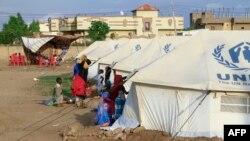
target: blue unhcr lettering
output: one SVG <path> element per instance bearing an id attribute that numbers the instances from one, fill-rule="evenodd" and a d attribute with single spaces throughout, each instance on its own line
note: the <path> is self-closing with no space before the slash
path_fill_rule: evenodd
<path id="1" fill-rule="evenodd" d="M 221 80 L 230 80 L 230 75 L 229 74 L 225 74 L 225 75 L 224 79 L 221 74 L 217 74 L 217 78 Z"/>

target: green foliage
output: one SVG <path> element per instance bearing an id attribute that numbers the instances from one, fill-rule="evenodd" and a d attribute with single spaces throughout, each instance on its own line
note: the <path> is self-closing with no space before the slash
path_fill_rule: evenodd
<path id="1" fill-rule="evenodd" d="M 94 41 L 96 41 L 105 40 L 106 36 L 106 35 L 109 31 L 110 28 L 107 23 L 100 21 L 93 21 L 92 20 L 91 25 L 88 30 L 89 38 L 90 38 Z"/>
<path id="2" fill-rule="evenodd" d="M 30 24 L 28 29 L 31 36 L 34 32 L 40 32 L 39 22 L 37 21 L 32 20 L 34 21 Z"/>
<path id="3" fill-rule="evenodd" d="M 3 30 L 0 35 L 0 43 L 7 44 L 20 43 L 21 41 L 21 37 L 29 35 L 28 28 L 27 24 L 24 21 L 20 13 L 17 13 L 17 16 L 10 16 L 9 19 L 8 23 L 3 24 Z"/>

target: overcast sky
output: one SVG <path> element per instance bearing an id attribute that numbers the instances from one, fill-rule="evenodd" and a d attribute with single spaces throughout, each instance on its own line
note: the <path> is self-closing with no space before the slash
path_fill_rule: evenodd
<path id="1" fill-rule="evenodd" d="M 122 9 L 123 13 L 129 14 L 131 10 L 132 10 L 143 4 L 147 3 L 155 6 L 160 9 L 160 15 L 164 16 L 172 14 L 170 6 L 171 4 L 171 0 L 0 0 L 0 29 L 2 29 L 2 24 L 7 22 L 9 15 L 14 15 L 18 12 L 20 12 L 27 23 L 29 23 L 34 19 L 42 21 L 46 21 L 50 17 L 56 17 L 73 16 L 77 14 L 100 15 L 118 15 Z M 227 11 L 225 8 L 231 8 L 231 12 L 234 11 L 235 15 L 239 15 L 244 16 L 245 14 L 246 8 L 250 8 L 250 0 L 172 0 L 176 15 L 184 16 L 185 20 L 185 27 L 189 27 L 189 13 L 193 11 L 200 10 L 214 10 L 218 14 L 220 7 L 220 14 L 223 8 Z"/>

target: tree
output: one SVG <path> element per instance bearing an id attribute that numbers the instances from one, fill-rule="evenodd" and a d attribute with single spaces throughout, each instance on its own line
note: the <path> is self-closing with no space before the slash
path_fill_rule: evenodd
<path id="1" fill-rule="evenodd" d="M 28 31 L 29 29 L 29 34 L 31 35 L 35 32 L 40 32 L 39 22 L 38 21 L 34 21 L 33 19 L 33 21 L 29 26 Z"/>
<path id="2" fill-rule="evenodd" d="M 90 28 L 89 26 L 87 33 L 88 31 L 88 36 L 94 41 L 100 40 L 104 40 L 106 38 L 106 34 L 108 33 L 110 28 L 109 27 L 107 23 L 100 21 L 92 21 L 91 24 Z"/>
<path id="3" fill-rule="evenodd" d="M 3 32 L 0 32 L 0 44 L 4 42 L 4 37 Z"/>
<path id="4" fill-rule="evenodd" d="M 21 39 L 22 36 L 26 36 L 29 35 L 28 28 L 27 24 L 24 21 L 20 13 L 17 13 L 17 16 L 10 16 L 9 19 L 8 23 L 5 23 L 3 26 L 3 30 L 0 35 L 0 39 L 1 43 L 6 44 L 20 43 Z"/>

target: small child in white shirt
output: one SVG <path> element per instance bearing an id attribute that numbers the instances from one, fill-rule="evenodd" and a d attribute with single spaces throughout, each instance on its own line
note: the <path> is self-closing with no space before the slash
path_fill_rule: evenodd
<path id="1" fill-rule="evenodd" d="M 63 101 L 62 86 L 62 79 L 59 77 L 56 78 L 56 83 L 54 87 L 54 97 L 56 100 L 57 105 L 61 107 L 63 106 Z"/>

